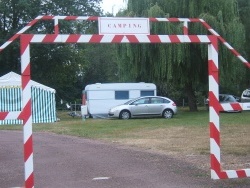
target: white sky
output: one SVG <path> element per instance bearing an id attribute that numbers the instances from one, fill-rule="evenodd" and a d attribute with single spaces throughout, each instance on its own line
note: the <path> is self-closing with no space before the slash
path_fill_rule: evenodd
<path id="1" fill-rule="evenodd" d="M 103 0 L 103 4 L 102 2 L 101 6 L 105 13 L 110 12 L 108 13 L 113 13 L 115 15 L 120 9 L 125 8 L 126 8 L 126 4 L 122 1 L 124 0 Z"/>

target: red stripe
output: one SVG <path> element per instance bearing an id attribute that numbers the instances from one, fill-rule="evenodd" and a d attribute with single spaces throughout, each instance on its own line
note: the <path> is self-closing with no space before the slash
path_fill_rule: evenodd
<path id="1" fill-rule="evenodd" d="M 230 49 L 231 52 L 236 56 L 240 56 L 240 54 L 234 49 Z"/>
<path id="2" fill-rule="evenodd" d="M 20 114 L 17 119 L 22 119 L 24 122 L 24 126 L 30 117 L 31 115 L 31 98 L 23 109 L 21 113 Z"/>
<path id="3" fill-rule="evenodd" d="M 228 176 L 226 172 L 224 171 L 222 171 L 218 173 L 220 179 L 228 179 Z"/>
<path id="4" fill-rule="evenodd" d="M 184 26 L 183 29 L 183 31 L 184 35 L 188 35 L 188 28 Z"/>
<path id="5" fill-rule="evenodd" d="M 58 35 L 56 34 L 49 34 L 47 35 L 46 35 L 42 41 L 42 43 L 49 43 L 54 42 L 56 38 Z"/>
<path id="6" fill-rule="evenodd" d="M 215 171 L 217 174 L 218 175 L 220 173 L 221 169 L 221 165 L 217 159 L 216 158 L 214 154 L 210 154 L 211 169 Z"/>
<path id="7" fill-rule="evenodd" d="M 54 34 L 59 34 L 59 25 L 58 24 L 54 26 Z"/>
<path id="8" fill-rule="evenodd" d="M 201 22 L 205 28 L 210 29 L 212 29 L 210 25 L 209 25 L 205 22 Z"/>
<path id="9" fill-rule="evenodd" d="M 189 35 L 190 41 L 193 42 L 197 43 L 201 43 L 201 42 L 197 35 Z"/>
<path id="10" fill-rule="evenodd" d="M 103 35 L 93 35 L 90 40 L 89 42 L 92 43 L 100 43 L 101 39 L 102 41 Z"/>
<path id="11" fill-rule="evenodd" d="M 151 43 L 161 43 L 161 41 L 158 35 L 148 35 L 148 37 Z"/>
<path id="12" fill-rule="evenodd" d="M 200 19 L 196 18 L 190 18 L 188 19 L 192 22 L 201 22 Z"/>
<path id="13" fill-rule="evenodd" d="M 238 103 L 230 103 L 230 104 L 234 110 L 238 110 L 241 111 L 242 109 L 241 105 Z"/>
<path id="14" fill-rule="evenodd" d="M 244 63 L 246 67 L 250 69 L 250 63 L 248 62 L 246 63 Z"/>
<path id="15" fill-rule="evenodd" d="M 211 36 L 210 34 L 209 39 L 211 42 L 211 43 L 216 51 L 218 52 L 218 41 L 216 36 L 212 35 Z"/>
<path id="16" fill-rule="evenodd" d="M 92 16 L 87 19 L 88 20 L 98 20 L 98 17 L 96 16 Z"/>
<path id="17" fill-rule="evenodd" d="M 68 40 L 67 38 L 66 43 L 76 43 L 79 39 L 81 36 L 82 35 L 77 34 L 79 35 L 69 35 Z"/>
<path id="18" fill-rule="evenodd" d="M 209 60 L 208 63 L 209 68 L 208 72 L 209 70 L 209 75 L 213 76 L 217 83 L 219 83 L 219 78 L 217 77 L 219 77 L 218 73 L 219 71 L 215 64 L 212 60 Z"/>
<path id="19" fill-rule="evenodd" d="M 176 36 L 178 35 L 170 35 L 169 37 L 171 42 L 174 43 L 180 43 L 180 41 L 178 37 Z"/>
<path id="20" fill-rule="evenodd" d="M 237 170 L 236 172 L 239 178 L 242 178 L 247 177 L 245 170 Z"/>
<path id="21" fill-rule="evenodd" d="M 220 133 L 218 129 L 216 127 L 213 122 L 208 123 L 210 124 L 210 138 L 213 138 L 218 146 L 220 147 Z"/>
<path id="22" fill-rule="evenodd" d="M 136 36 L 132 35 L 128 35 L 125 37 L 127 37 L 130 43 L 139 43 L 138 38 L 137 40 Z"/>
<path id="23" fill-rule="evenodd" d="M 179 22 L 180 21 L 179 18 L 166 18 L 171 22 Z"/>
<path id="24" fill-rule="evenodd" d="M 124 37 L 124 35 L 115 35 L 112 41 L 112 43 L 121 43 L 121 42 Z"/>
<path id="25" fill-rule="evenodd" d="M 26 162 L 33 152 L 33 143 L 32 134 L 26 142 L 25 144 L 24 142 L 24 161 Z"/>
<path id="26" fill-rule="evenodd" d="M 218 39 L 223 43 L 227 42 L 224 40 L 226 39 L 224 39 L 220 36 L 218 36 Z"/>
<path id="27" fill-rule="evenodd" d="M 155 18 L 149 18 L 149 21 L 152 22 L 157 22 L 159 21 Z"/>
<path id="28" fill-rule="evenodd" d="M 77 16 L 67 16 L 67 17 L 63 19 L 65 20 L 75 20 L 79 17 Z"/>
<path id="29" fill-rule="evenodd" d="M 54 18 L 54 16 L 44 16 L 40 19 L 45 20 L 50 20 Z"/>
<path id="30" fill-rule="evenodd" d="M 11 37 L 8 41 L 12 41 L 11 42 L 13 41 L 21 35 L 19 34 L 15 34 L 15 35 Z"/>
<path id="31" fill-rule="evenodd" d="M 29 22 L 27 26 L 33 26 L 37 21 L 38 23 L 39 19 L 35 19 L 33 20 L 30 22 Z"/>
<path id="32" fill-rule="evenodd" d="M 25 50 L 26 50 L 29 45 L 31 40 L 33 37 L 33 35 L 31 34 L 24 34 L 26 35 L 21 35 L 20 39 L 21 41 L 20 51 L 21 55 L 23 55 Z"/>
<path id="33" fill-rule="evenodd" d="M 213 92 L 210 91 L 209 94 L 209 105 L 213 107 L 217 114 L 219 114 L 219 112 L 223 110 L 222 106 L 216 98 Z"/>
<path id="34" fill-rule="evenodd" d="M 5 119 L 7 116 L 9 112 L 0 112 L 0 120 L 5 120 Z"/>
<path id="35" fill-rule="evenodd" d="M 27 71 L 23 73 L 22 76 L 22 81 L 21 79 L 22 83 L 22 89 L 26 88 L 27 84 L 29 83 L 31 79 L 30 78 L 30 64 L 29 64 L 26 69 L 25 71 Z"/>
<path id="36" fill-rule="evenodd" d="M 221 165 L 214 155 L 212 154 L 210 155 L 211 165 L 211 169 L 215 171 L 215 172 L 219 178 L 220 179 L 228 179 L 228 177 L 226 173 L 227 172 L 221 171 Z"/>
<path id="37" fill-rule="evenodd" d="M 33 188 L 34 186 L 34 173 L 32 172 L 31 174 L 25 182 L 25 188 Z"/>

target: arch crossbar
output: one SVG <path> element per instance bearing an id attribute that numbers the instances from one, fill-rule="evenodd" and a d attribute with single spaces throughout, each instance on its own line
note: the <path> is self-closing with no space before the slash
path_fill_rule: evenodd
<path id="1" fill-rule="evenodd" d="M 225 47 L 230 50 L 230 52 L 240 60 L 243 64 L 249 68 L 250 68 L 250 63 L 236 50 L 228 43 L 227 43 L 225 39 L 221 36 L 207 23 L 202 19 L 196 18 L 149 18 L 150 23 L 151 22 L 179 22 L 183 23 L 183 33 L 184 35 L 188 35 L 188 24 L 191 23 L 201 23 L 206 30 L 207 30 L 213 35 L 217 36 L 219 41 L 222 42 Z M 33 20 L 27 24 L 24 28 L 19 31 L 3 44 L 0 47 L 0 54 L 2 50 L 3 50 L 10 44 L 17 39 L 20 35 L 24 33 L 39 21 L 44 20 L 53 20 L 54 22 L 54 34 L 59 34 L 59 20 L 70 21 L 98 21 L 99 17 L 100 19 L 102 17 L 92 16 L 51 16 L 45 15 L 43 16 L 38 16 Z"/>

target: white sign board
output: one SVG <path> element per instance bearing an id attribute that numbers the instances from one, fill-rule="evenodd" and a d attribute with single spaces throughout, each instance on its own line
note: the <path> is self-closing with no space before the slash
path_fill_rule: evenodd
<path id="1" fill-rule="evenodd" d="M 135 35 L 139 34 L 148 35 L 150 34 L 150 30 L 149 19 L 147 18 L 130 18 L 106 17 L 99 17 L 98 24 L 99 22 L 99 34 L 102 35 L 108 34 L 123 35 Z"/>

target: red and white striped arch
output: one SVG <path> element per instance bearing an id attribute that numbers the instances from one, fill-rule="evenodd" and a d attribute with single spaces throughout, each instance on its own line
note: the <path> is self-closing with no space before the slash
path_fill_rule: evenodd
<path id="1" fill-rule="evenodd" d="M 30 44 L 35 43 L 208 43 L 208 55 L 209 77 L 209 96 L 211 103 L 209 120 L 210 118 L 210 123 L 211 167 L 211 175 L 212 179 L 231 178 L 241 178 L 250 176 L 248 169 L 224 171 L 221 170 L 220 151 L 220 136 L 219 111 L 224 108 L 220 104 L 218 99 L 219 89 L 219 83 L 218 52 L 217 36 L 212 35 L 138 35 L 69 35 L 62 35 L 58 34 L 44 35 L 38 35 L 26 34 L 21 36 L 21 52 L 22 72 L 24 83 L 23 94 L 29 96 L 24 101 L 24 115 L 27 120 L 31 120 L 30 101 L 30 83 Z M 23 130 L 27 132 L 25 140 L 30 141 L 29 137 L 32 137 L 31 122 L 32 121 L 26 121 L 27 129 Z M 27 168 L 31 169 L 33 168 L 28 159 L 33 156 L 29 148 L 25 158 L 27 161 Z M 29 170 L 26 177 L 27 178 L 31 175 L 31 171 Z M 240 106 L 231 106 L 231 108 L 240 108 Z M 30 143 L 26 145 L 30 148 Z"/>
<path id="2" fill-rule="evenodd" d="M 19 119 L 23 120 L 24 159 L 25 165 L 25 187 L 28 188 L 34 187 L 33 151 L 32 130 L 31 96 L 30 61 L 30 45 L 33 43 L 110 43 L 189 43 L 204 43 L 208 44 L 208 56 L 209 78 L 209 91 L 210 107 L 209 122 L 210 128 L 211 178 L 214 179 L 239 178 L 250 177 L 250 169 L 230 170 L 222 170 L 220 156 L 221 156 L 220 147 L 220 124 L 219 113 L 222 109 L 227 110 L 235 109 L 236 110 L 242 109 L 241 106 L 234 104 L 221 105 L 218 100 L 219 86 L 218 50 L 218 40 L 222 42 L 227 48 L 249 68 L 250 68 L 250 64 L 234 49 L 202 19 L 172 18 L 150 18 L 150 22 L 183 22 L 183 35 L 83 35 L 75 34 L 65 35 L 59 34 L 59 24 L 58 20 L 86 20 L 97 21 L 98 17 L 59 16 L 58 16 L 39 16 L 31 22 L 0 47 L 0 52 L 6 47 L 19 37 L 21 42 L 21 59 L 23 107 L 22 111 L 16 112 L 0 112 L 0 120 L 15 119 Z M 35 34 L 22 34 L 39 20 L 54 20 L 54 34 L 37 35 Z M 188 35 L 188 22 L 201 22 L 205 28 L 213 34 L 211 35 Z"/>

